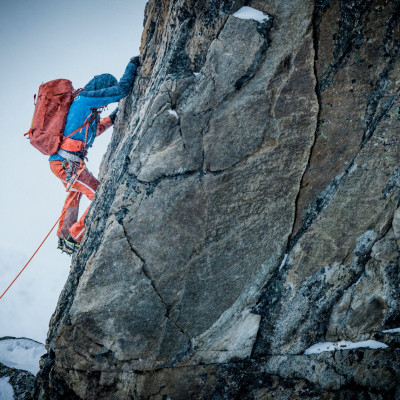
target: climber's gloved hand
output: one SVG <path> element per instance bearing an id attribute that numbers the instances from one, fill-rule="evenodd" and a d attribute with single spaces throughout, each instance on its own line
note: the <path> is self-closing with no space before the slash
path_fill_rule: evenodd
<path id="1" fill-rule="evenodd" d="M 113 124 L 115 123 L 116 116 L 119 108 L 117 107 L 109 116 Z"/>
<path id="2" fill-rule="evenodd" d="M 140 57 L 138 56 L 134 56 L 136 57 L 132 57 L 130 60 L 131 64 L 132 63 L 138 67 L 140 66 Z"/>

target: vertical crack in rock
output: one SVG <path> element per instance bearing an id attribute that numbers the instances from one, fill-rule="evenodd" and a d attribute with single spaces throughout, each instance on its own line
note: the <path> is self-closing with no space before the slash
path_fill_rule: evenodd
<path id="1" fill-rule="evenodd" d="M 381 75 L 375 90 L 370 94 L 368 107 L 371 117 L 366 121 L 365 134 L 356 154 L 341 174 L 335 177 L 316 198 L 310 210 L 305 214 L 304 223 L 293 237 L 293 231 L 287 246 L 286 254 L 290 253 L 298 241 L 307 231 L 320 214 L 328 205 L 335 196 L 344 178 L 355 169 L 356 162 L 361 152 L 372 137 L 378 123 L 390 110 L 399 95 L 384 95 L 388 87 L 386 83 L 388 73 L 393 67 L 394 60 L 390 60 L 389 65 Z M 279 276 L 273 277 L 265 286 L 260 302 L 253 312 L 263 314 L 262 325 L 273 324 L 275 319 L 283 310 L 279 310 L 281 301 L 287 301 L 289 289 L 284 288 L 287 274 L 293 266 L 287 265 L 285 257 L 283 257 Z M 324 311 L 325 320 L 321 319 L 320 326 L 325 326 L 331 310 L 343 293 L 357 281 L 365 270 L 366 265 L 371 257 L 372 245 L 387 233 L 385 231 L 372 241 L 369 251 L 355 254 L 357 257 L 355 263 L 352 267 L 354 273 L 348 284 L 344 285 L 336 295 L 330 299 L 330 303 Z M 253 356 L 271 354 L 262 346 L 263 338 L 259 335 L 253 350 Z M 320 120 L 322 106 L 321 101 L 321 85 L 318 81 L 318 77 L 316 63 L 314 63 L 314 72 L 317 82 L 316 91 L 319 107 L 318 120 Z M 316 20 L 316 13 L 314 13 L 313 25 L 314 29 L 314 50 L 318 59 L 318 42 Z M 305 315 L 299 324 L 305 324 L 311 316 Z M 315 145 L 319 126 L 317 126 L 313 147 Z M 309 155 L 308 168 L 311 161 L 312 148 Z M 273 327 L 268 331 L 271 336 L 273 335 Z M 395 55 L 397 59 L 398 48 L 396 48 Z M 297 208 L 298 196 L 295 203 Z M 275 306 L 279 308 L 274 310 Z M 276 319 L 275 323 L 279 323 Z M 260 326 L 260 334 L 262 329 Z"/>
<path id="2" fill-rule="evenodd" d="M 379 122 L 388 114 L 399 95 L 392 94 L 385 100 L 385 96 L 389 86 L 390 82 L 388 75 L 393 68 L 394 64 L 399 58 L 399 47 L 395 46 L 392 50 L 388 52 L 389 57 L 388 64 L 380 74 L 374 90 L 370 93 L 366 110 L 364 134 L 357 152 L 340 175 L 336 176 L 315 198 L 313 202 L 303 214 L 303 224 L 293 237 L 293 231 L 288 244 L 287 252 L 291 251 L 302 235 L 306 232 L 316 219 L 320 213 L 324 210 L 333 198 L 340 185 L 341 181 L 346 177 L 353 168 L 360 153 L 373 135 Z M 318 123 L 316 131 L 316 139 L 320 125 L 320 119 L 322 107 L 321 100 L 321 92 L 325 89 L 326 85 L 318 82 L 318 77 L 316 64 L 314 64 L 315 77 L 317 82 L 316 92 L 319 104 Z M 396 9 L 387 22 L 386 38 L 383 42 L 391 42 L 391 33 L 396 15 L 400 13 L 400 2 L 397 2 Z M 346 45 L 340 62 L 342 63 L 352 49 L 357 36 L 358 35 L 352 34 L 351 39 Z M 317 60 L 318 58 L 318 30 L 316 13 L 314 15 L 313 21 L 314 31 L 314 47 Z M 367 3 L 358 14 L 357 19 L 361 17 L 371 5 Z M 302 179 L 304 179 L 304 175 L 309 167 L 312 153 L 316 140 L 311 148 L 309 162 Z M 297 213 L 301 211 L 296 205 Z M 300 193 L 300 190 L 296 201 L 297 204 Z M 382 100 L 385 102 L 381 106 Z M 400 92 L 399 88 L 396 93 Z"/>
<path id="3" fill-rule="evenodd" d="M 174 321 L 170 317 L 170 306 L 166 303 L 156 285 L 154 280 L 151 276 L 151 274 L 147 267 L 146 261 L 142 258 L 138 252 L 132 245 L 129 239 L 123 222 L 119 223 L 123 229 L 125 237 L 129 245 L 132 252 L 141 260 L 142 264 L 142 270 L 147 279 L 149 280 L 152 287 L 159 298 L 165 309 L 165 316 L 186 338 L 190 339 L 187 333 Z"/>
<path id="4" fill-rule="evenodd" d="M 398 19 L 399 1 L 391 2 L 382 7 L 368 1 L 346 3 L 342 1 L 321 1 L 316 4 L 314 19 L 314 45 L 316 52 L 320 95 L 322 99 L 318 123 L 317 140 L 312 152 L 311 164 L 308 168 L 302 184 L 295 228 L 296 233 L 302 224 L 301 217 L 314 209 L 318 193 L 323 191 L 333 179 L 341 175 L 345 167 L 354 157 L 361 144 L 366 142 L 381 120 L 390 118 L 388 114 L 392 106 L 389 97 L 393 88 L 388 88 L 390 81 L 394 81 L 398 48 L 395 44 L 397 32 L 394 28 Z M 359 3 L 363 6 L 352 15 L 351 9 Z M 330 157 L 323 157 L 325 147 L 333 153 Z M 345 53 L 346 55 L 339 66 L 334 63 Z M 328 72 L 335 64 L 337 68 L 332 76 Z M 327 76 L 331 76 L 324 85 L 320 82 Z M 347 118 L 348 124 L 340 125 Z M 318 50 L 318 42 L 322 44 Z"/>
<path id="5" fill-rule="evenodd" d="M 309 167 L 310 167 L 311 159 L 316 142 L 322 108 L 321 99 L 320 83 L 318 77 L 316 61 L 318 58 L 318 31 L 319 33 L 317 18 L 321 18 L 320 13 L 324 11 L 327 6 L 325 0 L 325 7 L 321 5 L 321 9 L 318 8 L 318 2 L 315 4 L 313 12 L 312 25 L 313 32 L 312 33 L 313 40 L 314 58 L 313 68 L 315 83 L 315 92 L 318 104 L 317 125 L 314 134 L 314 139 L 309 151 L 307 164 L 304 170 L 301 178 L 298 192 L 296 197 L 295 204 L 295 210 L 292 228 L 291 233 L 289 237 L 287 246 L 285 254 L 289 254 L 292 249 L 299 238 L 296 234 L 294 238 L 293 236 L 296 222 L 298 218 L 299 208 L 299 199 L 305 175 Z"/>
<path id="6" fill-rule="evenodd" d="M 205 136 L 208 132 L 210 127 L 210 121 L 212 117 L 212 110 L 207 110 L 206 113 L 208 113 L 207 121 L 204 125 L 203 129 L 201 131 L 202 140 L 201 143 L 202 159 L 201 164 L 201 170 L 204 175 L 208 170 L 209 166 L 206 165 L 205 157 L 206 157 L 205 153 L 205 149 L 204 140 Z"/>

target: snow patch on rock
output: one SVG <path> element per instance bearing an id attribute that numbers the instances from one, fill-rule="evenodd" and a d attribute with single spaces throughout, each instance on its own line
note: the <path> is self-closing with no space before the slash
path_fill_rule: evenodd
<path id="1" fill-rule="evenodd" d="M 257 21 L 261 23 L 269 20 L 270 19 L 269 15 L 251 7 L 245 6 L 232 15 L 235 17 L 241 19 L 252 19 Z"/>
<path id="2" fill-rule="evenodd" d="M 358 342 L 354 343 L 350 341 L 328 342 L 323 342 L 315 344 L 309 348 L 305 350 L 304 354 L 306 355 L 322 353 L 327 351 L 346 350 L 360 348 L 365 348 L 376 349 L 385 348 L 389 347 L 386 344 L 372 340 L 368 340 L 366 341 Z"/>
<path id="3" fill-rule="evenodd" d="M 176 111 L 171 109 L 170 109 L 168 110 L 167 110 L 170 115 L 172 115 L 177 119 L 179 119 L 179 117 Z"/>
<path id="4" fill-rule="evenodd" d="M 400 328 L 396 328 L 392 329 L 384 330 L 383 333 L 400 333 Z"/>
<path id="5" fill-rule="evenodd" d="M 279 270 L 280 271 L 285 265 L 287 260 L 288 254 L 286 253 L 285 252 L 284 257 L 280 265 Z"/>
<path id="6" fill-rule="evenodd" d="M 9 338 L 7 339 L 0 340 L 0 362 L 8 367 L 28 371 L 35 375 L 36 375 L 39 370 L 39 361 L 41 356 L 47 352 L 44 345 L 31 339 L 21 338 Z"/>

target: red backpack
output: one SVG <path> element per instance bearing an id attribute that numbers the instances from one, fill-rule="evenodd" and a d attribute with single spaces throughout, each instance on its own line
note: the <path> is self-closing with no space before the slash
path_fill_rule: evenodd
<path id="1" fill-rule="evenodd" d="M 30 130 L 24 136 L 29 135 L 30 143 L 45 155 L 51 155 L 57 152 L 63 139 L 63 134 L 69 109 L 74 99 L 81 90 L 75 91 L 70 80 L 65 79 L 57 79 L 40 85 L 37 100 Z"/>

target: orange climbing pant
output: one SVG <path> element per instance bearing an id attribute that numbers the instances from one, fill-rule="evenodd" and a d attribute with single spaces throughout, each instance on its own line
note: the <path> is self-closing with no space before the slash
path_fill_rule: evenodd
<path id="1" fill-rule="evenodd" d="M 88 211 L 89 206 L 78 221 L 79 207 L 79 203 L 83 193 L 87 198 L 92 201 L 98 186 L 99 182 L 85 167 L 70 188 L 67 195 L 62 212 L 57 233 L 58 237 L 63 238 L 67 238 L 70 234 L 76 241 L 80 242 L 85 231 L 84 220 Z M 55 175 L 61 180 L 66 188 L 68 184 L 66 180 L 67 176 L 67 172 L 63 169 L 62 161 L 56 160 L 50 162 L 50 168 Z"/>

